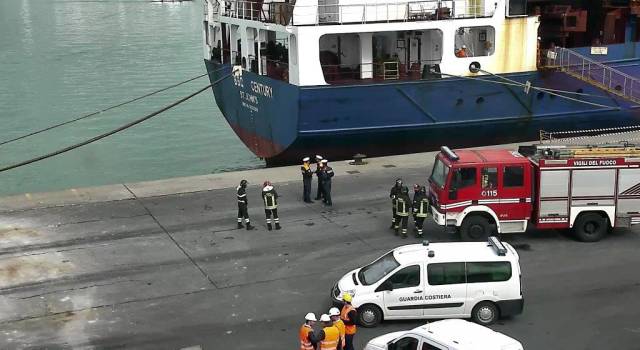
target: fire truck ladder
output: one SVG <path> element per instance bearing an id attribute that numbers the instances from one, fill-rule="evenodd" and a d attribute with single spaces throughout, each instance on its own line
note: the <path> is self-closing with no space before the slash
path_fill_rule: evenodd
<path id="1" fill-rule="evenodd" d="M 640 147 L 633 144 L 621 143 L 622 144 L 600 145 L 596 146 L 586 145 L 577 145 L 573 146 L 559 145 L 537 145 L 537 150 L 542 153 L 547 157 L 551 156 L 556 159 L 577 158 L 603 158 L 640 157 Z"/>
<path id="2" fill-rule="evenodd" d="M 601 89 L 640 105 L 640 79 L 636 78 L 616 69 L 590 59 L 572 50 L 560 47 L 548 50 L 547 56 L 549 68 L 555 68 L 566 73 L 571 76 L 586 82 Z"/>

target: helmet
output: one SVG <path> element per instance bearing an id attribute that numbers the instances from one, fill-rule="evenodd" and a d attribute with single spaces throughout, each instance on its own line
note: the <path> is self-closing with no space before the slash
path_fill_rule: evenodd
<path id="1" fill-rule="evenodd" d="M 396 185 L 402 185 L 403 182 L 401 178 L 397 178 L 396 181 Z"/>
<path id="2" fill-rule="evenodd" d="M 339 316 L 340 314 L 340 310 L 338 308 L 334 307 L 332 307 L 329 311 L 329 315 L 332 316 Z"/>
<path id="3" fill-rule="evenodd" d="M 272 185 L 270 181 L 266 180 L 268 181 L 264 181 L 263 186 L 264 187 L 270 186 Z"/>
<path id="4" fill-rule="evenodd" d="M 320 321 L 323 322 L 331 322 L 330 316 L 326 314 L 322 314 L 320 318 Z"/>
<path id="5" fill-rule="evenodd" d="M 421 186 L 420 190 L 422 193 L 426 193 L 426 187 L 425 186 Z"/>
<path id="6" fill-rule="evenodd" d="M 248 183 L 248 181 L 243 179 L 242 181 L 241 179 L 240 186 L 242 187 L 246 187 Z"/>
<path id="7" fill-rule="evenodd" d="M 314 313 L 307 313 L 305 317 L 305 320 L 308 321 L 317 321 L 316 317 Z"/>
<path id="8" fill-rule="evenodd" d="M 401 190 L 401 193 L 404 194 L 408 194 L 408 192 L 409 192 L 407 187 L 405 186 L 403 186 Z"/>
<path id="9" fill-rule="evenodd" d="M 415 184 L 414 187 L 413 186 L 415 192 L 419 192 L 421 190 L 421 186 L 419 184 Z"/>
<path id="10" fill-rule="evenodd" d="M 352 300 L 352 295 L 349 293 L 345 292 L 344 294 L 343 292 L 343 300 L 346 302 L 351 302 Z"/>

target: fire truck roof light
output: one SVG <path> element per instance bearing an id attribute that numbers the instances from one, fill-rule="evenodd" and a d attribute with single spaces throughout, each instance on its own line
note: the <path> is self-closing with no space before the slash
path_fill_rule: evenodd
<path id="1" fill-rule="evenodd" d="M 442 146 L 441 148 L 441 152 L 449 159 L 453 161 L 455 161 L 459 160 L 459 156 L 456 153 L 446 146 Z"/>
<path id="2" fill-rule="evenodd" d="M 498 238 L 494 236 L 490 236 L 488 240 L 488 244 L 494 248 L 499 256 L 505 256 L 507 252 L 506 248 Z"/>

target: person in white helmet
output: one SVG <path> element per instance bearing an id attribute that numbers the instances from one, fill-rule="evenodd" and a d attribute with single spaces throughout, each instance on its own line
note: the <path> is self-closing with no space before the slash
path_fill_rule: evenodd
<path id="1" fill-rule="evenodd" d="M 335 307 L 332 307 L 329 311 L 329 315 L 335 327 L 338 328 L 340 337 L 339 339 L 339 343 L 337 347 L 338 350 L 342 350 L 344 348 L 345 344 L 345 326 L 344 322 L 340 319 L 340 313 L 341 313 L 339 309 Z"/>
<path id="2" fill-rule="evenodd" d="M 318 344 L 318 350 L 336 350 L 339 342 L 340 336 L 338 328 L 334 326 L 332 321 L 329 315 L 325 314 L 320 316 L 320 320 L 323 324 L 323 329 L 314 337 Z"/>
<path id="3" fill-rule="evenodd" d="M 315 350 L 314 333 L 313 327 L 317 321 L 316 317 L 314 313 L 308 313 L 305 317 L 305 323 L 301 327 L 299 331 L 300 350 Z"/>

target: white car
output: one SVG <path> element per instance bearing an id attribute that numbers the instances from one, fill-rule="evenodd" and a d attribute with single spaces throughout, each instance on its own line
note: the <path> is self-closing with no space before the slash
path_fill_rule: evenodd
<path id="1" fill-rule="evenodd" d="M 523 350 L 522 344 L 517 340 L 483 326 L 459 319 L 451 319 L 429 323 L 411 330 L 391 333 L 374 338 L 368 342 L 364 350 Z"/>
<path id="2" fill-rule="evenodd" d="M 471 318 L 478 323 L 485 325 L 492 324 L 500 317 L 515 315 L 522 312 L 524 303 L 521 286 L 521 273 L 518 255 L 514 248 L 507 243 L 503 243 L 491 236 L 487 242 L 475 242 L 425 243 L 402 246 L 392 250 L 368 265 L 349 272 L 334 285 L 331 295 L 335 304 L 341 303 L 343 293 L 347 292 L 353 296 L 352 304 L 358 309 L 358 322 L 364 327 L 373 327 L 383 320 L 403 319 L 454 318 Z"/>

